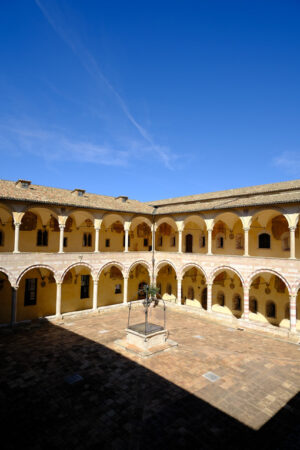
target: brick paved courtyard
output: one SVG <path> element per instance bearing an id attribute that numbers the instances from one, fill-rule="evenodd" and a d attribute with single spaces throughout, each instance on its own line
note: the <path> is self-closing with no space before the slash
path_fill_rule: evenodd
<path id="1" fill-rule="evenodd" d="M 300 449 L 300 346 L 245 331 L 241 331 L 207 321 L 192 313 L 168 310 L 168 325 L 170 338 L 178 342 L 178 347 L 146 359 L 141 359 L 118 348 L 113 341 L 123 337 L 127 319 L 127 309 L 118 309 L 94 316 L 69 316 L 62 324 L 40 323 L 18 327 L 12 332 L 2 329 L 0 337 L 0 367 L 1 443 L 5 438 L 9 441 L 2 449 L 28 448 L 33 449 L 140 449 L 160 448 Z M 65 377 L 78 373 L 83 379 L 72 386 L 66 383 Z M 213 383 L 202 376 L 210 371 L 220 377 Z"/>

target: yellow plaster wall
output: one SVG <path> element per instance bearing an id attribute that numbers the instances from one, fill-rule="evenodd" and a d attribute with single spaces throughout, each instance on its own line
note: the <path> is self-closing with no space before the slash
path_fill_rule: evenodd
<path id="1" fill-rule="evenodd" d="M 168 293 L 167 292 L 167 284 L 171 283 L 172 289 L 172 295 L 176 295 L 174 296 L 177 297 L 177 282 L 175 274 L 173 267 L 170 274 L 165 273 L 164 268 L 163 269 L 159 271 L 156 282 L 156 285 L 161 284 L 161 296 Z"/>
<path id="2" fill-rule="evenodd" d="M 63 282 L 62 287 L 61 305 L 61 309 L 62 313 L 77 311 L 88 309 L 92 309 L 93 289 L 93 280 L 89 270 L 86 267 L 75 270 L 76 269 L 71 269 L 72 277 L 72 282 Z M 81 275 L 90 275 L 89 286 L 89 298 L 82 299 L 80 298 L 81 288 Z"/>
<path id="3" fill-rule="evenodd" d="M 124 252 L 123 239 L 125 233 L 123 230 L 121 233 L 113 232 L 110 228 L 106 229 L 102 224 L 102 226 L 99 233 L 100 233 L 99 240 L 100 242 L 99 247 L 101 252 Z M 110 239 L 110 247 L 105 247 L 105 241 L 106 239 Z"/>
<path id="4" fill-rule="evenodd" d="M 98 289 L 98 296 L 97 303 L 98 307 L 101 306 L 106 306 L 110 305 L 119 304 L 123 302 L 124 290 L 124 282 L 123 277 L 114 279 L 110 278 L 110 274 L 109 273 L 105 276 L 103 272 L 102 272 L 99 278 Z M 121 293 L 115 295 L 115 288 L 116 284 L 121 284 Z"/>
<path id="5" fill-rule="evenodd" d="M 204 280 L 203 277 L 199 271 L 197 271 L 196 279 L 194 282 L 193 279 L 189 275 L 190 271 L 188 271 L 186 275 L 183 277 L 182 282 L 182 303 L 187 305 L 194 306 L 201 306 L 201 298 L 203 290 L 206 288 L 206 283 L 202 284 Z M 194 290 L 194 302 L 195 303 L 191 302 L 193 299 L 189 298 L 188 294 L 188 290 L 191 286 Z"/>
<path id="6" fill-rule="evenodd" d="M 4 245 L 0 246 L 0 252 L 12 252 L 14 248 L 14 230 L 12 226 L 12 219 L 11 219 L 6 223 L 2 224 L 0 220 L 0 229 L 4 234 Z"/>
<path id="7" fill-rule="evenodd" d="M 225 223 L 226 227 L 226 231 L 224 241 L 224 248 L 217 248 L 217 238 L 213 239 L 212 240 L 212 250 L 213 254 L 234 255 L 243 255 L 244 253 L 244 249 L 237 249 L 236 246 L 236 238 L 237 234 L 242 234 L 244 237 L 244 233 L 241 221 L 239 219 L 234 225 L 232 230 L 233 236 L 231 240 L 229 236 L 231 235 L 229 228 Z"/>
<path id="8" fill-rule="evenodd" d="M 64 247 L 64 252 L 93 252 L 95 248 L 95 232 L 94 227 L 90 227 L 84 226 L 76 227 L 73 222 L 72 232 L 64 232 L 64 235 L 67 239 L 67 247 Z M 90 233 L 92 236 L 92 247 L 83 247 L 83 239 L 84 233 Z M 58 240 L 59 238 L 59 233 L 55 233 L 58 234 Z"/>
<path id="9" fill-rule="evenodd" d="M 212 287 L 212 310 L 216 312 L 221 312 L 225 314 L 231 313 L 237 317 L 241 316 L 243 312 L 243 289 L 240 284 L 240 280 L 236 275 L 232 273 L 227 273 L 229 277 L 233 278 L 234 289 L 230 287 L 231 282 L 232 283 L 230 279 L 226 279 L 224 282 L 224 286 L 219 284 L 214 283 Z M 233 303 L 235 294 L 239 294 L 241 298 L 241 310 L 233 310 Z M 219 292 L 223 292 L 225 299 L 225 307 L 219 306 L 217 298 Z"/>
<path id="10" fill-rule="evenodd" d="M 186 253 L 186 235 L 191 234 L 193 237 L 193 253 L 200 253 L 204 254 L 207 253 L 207 234 L 206 230 L 200 228 L 196 223 L 192 222 L 187 222 L 184 229 L 182 233 L 182 251 Z M 200 238 L 204 235 L 205 237 L 205 247 L 200 247 Z"/>
<path id="11" fill-rule="evenodd" d="M 137 272 L 135 267 L 130 273 L 130 275 L 128 279 L 128 301 L 137 300 L 138 298 L 138 287 L 141 282 L 144 282 L 149 285 L 150 283 L 150 278 L 147 269 L 144 267 L 138 269 L 138 277 L 135 276 Z"/>
<path id="12" fill-rule="evenodd" d="M 0 280 L 2 288 L 0 288 L 0 324 L 9 323 L 11 319 L 11 308 L 12 290 L 11 286 L 6 276 L 6 275 L 1 272 L 0 273 Z"/>
<path id="13" fill-rule="evenodd" d="M 19 288 L 17 292 L 17 321 L 37 319 L 38 318 L 53 315 L 55 314 L 56 304 L 56 282 L 49 283 L 48 275 L 44 277 L 43 281 L 41 277 L 40 273 L 37 269 L 33 269 L 25 274 L 20 281 Z M 25 286 L 25 280 L 31 278 L 37 278 L 37 301 L 35 305 L 24 306 Z M 46 283 L 44 287 L 41 286 L 42 281 Z"/>
<path id="14" fill-rule="evenodd" d="M 282 243 L 281 239 L 279 240 L 275 239 L 272 233 L 271 221 L 268 222 L 266 228 L 262 228 L 261 224 L 257 220 L 253 221 L 253 222 L 249 231 L 249 255 L 253 256 L 268 257 L 274 257 L 289 258 L 290 254 L 290 250 L 282 250 Z M 258 249 L 258 236 L 262 233 L 266 233 L 270 234 L 271 238 L 271 249 Z"/>
<path id="15" fill-rule="evenodd" d="M 162 235 L 163 239 L 163 245 L 161 246 L 158 245 L 159 241 L 159 237 L 162 234 L 157 231 L 155 235 L 155 241 L 156 239 L 155 248 L 156 251 L 173 252 L 177 252 L 178 250 L 178 232 L 176 232 L 172 227 L 172 231 L 170 235 Z M 173 237 L 175 237 L 176 241 L 175 243 L 175 247 L 172 246 L 171 243 Z"/>

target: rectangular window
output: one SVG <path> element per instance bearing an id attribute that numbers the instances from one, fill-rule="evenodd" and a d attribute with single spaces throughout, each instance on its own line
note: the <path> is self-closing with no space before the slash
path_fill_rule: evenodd
<path id="1" fill-rule="evenodd" d="M 105 247 L 108 247 L 106 248 L 110 247 L 110 239 L 105 239 Z"/>
<path id="2" fill-rule="evenodd" d="M 205 236 L 202 236 L 200 239 L 200 247 L 203 247 L 201 248 L 205 247 Z"/>
<path id="3" fill-rule="evenodd" d="M 91 247 L 92 245 L 92 237 L 91 233 L 84 233 L 83 236 L 83 247 Z"/>
<path id="4" fill-rule="evenodd" d="M 148 245 L 148 239 L 146 238 L 144 238 L 144 247 L 147 247 Z"/>
<path id="5" fill-rule="evenodd" d="M 1 230 L 0 232 L 0 246 L 3 246 L 4 244 L 4 234 Z"/>
<path id="6" fill-rule="evenodd" d="M 63 246 L 66 247 L 68 246 L 68 238 L 66 237 L 64 237 L 63 242 Z"/>
<path id="7" fill-rule="evenodd" d="M 24 302 L 24 306 L 35 305 L 36 305 L 37 297 L 37 278 L 34 278 L 30 279 L 26 279 L 25 282 L 25 289 Z"/>
<path id="8" fill-rule="evenodd" d="M 48 246 L 48 231 L 46 230 L 41 230 L 41 229 L 37 231 L 37 246 Z"/>
<path id="9" fill-rule="evenodd" d="M 163 244 L 163 238 L 161 235 L 158 240 L 158 245 L 160 248 Z"/>
<path id="10" fill-rule="evenodd" d="M 89 284 L 90 276 L 88 275 L 81 275 L 81 291 L 80 298 L 82 299 L 89 298 Z"/>
<path id="11" fill-rule="evenodd" d="M 121 284 L 116 284 L 115 287 L 115 294 L 120 294 L 121 292 Z"/>
<path id="12" fill-rule="evenodd" d="M 174 236 L 175 237 L 171 237 L 171 247 L 175 247 L 176 245 L 176 237 Z"/>

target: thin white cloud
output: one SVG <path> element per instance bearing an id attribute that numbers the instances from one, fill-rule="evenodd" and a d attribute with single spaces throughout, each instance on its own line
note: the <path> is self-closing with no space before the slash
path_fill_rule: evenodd
<path id="1" fill-rule="evenodd" d="M 295 152 L 287 151 L 274 158 L 273 159 L 273 164 L 278 167 L 285 171 L 285 172 L 290 174 L 299 176 L 300 170 L 300 152 Z"/>
<path id="2" fill-rule="evenodd" d="M 85 139 L 77 140 L 66 137 L 66 133 L 61 133 L 56 131 L 43 129 L 36 126 L 25 124 L 16 123 L 12 125 L 0 124 L 1 134 L 3 138 L 0 142 L 0 149 L 4 151 L 20 149 L 22 151 L 42 158 L 47 161 L 51 162 L 73 161 L 83 163 L 90 163 L 108 166 L 116 166 L 125 167 L 129 165 L 132 157 L 131 150 L 116 149 L 109 146 L 98 144 Z"/>
<path id="3" fill-rule="evenodd" d="M 52 2 L 52 6 L 51 13 L 40 0 L 35 0 L 36 4 L 55 31 L 61 38 L 72 50 L 88 73 L 98 81 L 103 82 L 111 93 L 112 93 L 121 109 L 129 121 L 157 155 L 168 169 L 172 169 L 172 163 L 176 157 L 167 148 L 156 143 L 154 141 L 148 132 L 136 119 L 131 113 L 125 101 L 113 86 L 103 73 L 94 57 L 84 46 L 77 35 L 72 30 L 68 28 L 62 17 L 60 10 L 56 7 L 55 13 Z"/>

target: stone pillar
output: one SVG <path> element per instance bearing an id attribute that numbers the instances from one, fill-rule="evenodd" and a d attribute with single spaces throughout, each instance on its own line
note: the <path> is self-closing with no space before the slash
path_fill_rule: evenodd
<path id="1" fill-rule="evenodd" d="M 59 227 L 60 231 L 59 242 L 59 253 L 64 253 L 64 245 L 63 247 L 64 241 L 64 231 L 65 225 L 60 224 Z"/>
<path id="2" fill-rule="evenodd" d="M 248 321 L 249 319 L 249 289 L 248 287 L 244 287 L 244 311 L 243 316 L 244 320 Z"/>
<path id="3" fill-rule="evenodd" d="M 295 259 L 295 233 L 296 227 L 292 226 L 290 228 L 289 226 L 290 236 L 290 259 Z"/>
<path id="4" fill-rule="evenodd" d="M 21 223 L 17 222 L 15 222 L 15 226 L 14 241 L 14 249 L 13 253 L 19 253 L 19 237 L 20 227 Z"/>
<path id="5" fill-rule="evenodd" d="M 61 317 L 61 292 L 62 282 L 57 282 L 56 285 L 56 317 L 59 318 Z"/>
<path id="6" fill-rule="evenodd" d="M 182 253 L 182 230 L 179 230 L 178 233 L 178 252 L 181 253 Z"/>
<path id="7" fill-rule="evenodd" d="M 151 274 L 150 279 L 150 284 L 154 286 L 156 286 L 156 275 L 152 276 Z"/>
<path id="8" fill-rule="evenodd" d="M 17 304 L 17 287 L 12 287 L 11 307 L 11 326 L 13 326 L 16 322 Z"/>
<path id="9" fill-rule="evenodd" d="M 209 229 L 207 230 L 208 234 L 208 246 L 207 255 L 212 255 L 212 229 Z"/>
<path id="10" fill-rule="evenodd" d="M 249 256 L 249 228 L 244 228 L 244 256 Z"/>
<path id="11" fill-rule="evenodd" d="M 182 280 L 181 278 L 177 278 L 177 304 L 181 305 L 182 304 L 181 293 L 182 284 Z"/>
<path id="12" fill-rule="evenodd" d="M 124 276 L 124 288 L 123 303 L 126 304 L 127 304 L 128 298 L 128 276 Z"/>
<path id="13" fill-rule="evenodd" d="M 125 229 L 125 250 L 123 251 L 128 252 L 128 242 L 129 230 L 127 229 Z"/>
<path id="14" fill-rule="evenodd" d="M 156 227 L 155 223 L 153 224 L 152 225 L 152 250 L 154 253 L 155 249 L 155 235 Z"/>
<path id="15" fill-rule="evenodd" d="M 212 283 L 207 283 L 207 310 L 208 312 L 212 312 Z"/>
<path id="16" fill-rule="evenodd" d="M 94 252 L 97 253 L 99 252 L 99 233 L 100 229 L 99 227 L 95 227 L 95 247 Z"/>
<path id="17" fill-rule="evenodd" d="M 291 333 L 295 333 L 296 331 L 297 320 L 296 309 L 296 301 L 297 295 L 290 295 L 290 331 Z"/>
<path id="18" fill-rule="evenodd" d="M 98 290 L 98 280 L 94 280 L 93 285 L 93 310 L 96 311 L 97 309 Z"/>

